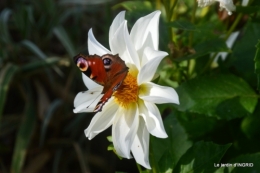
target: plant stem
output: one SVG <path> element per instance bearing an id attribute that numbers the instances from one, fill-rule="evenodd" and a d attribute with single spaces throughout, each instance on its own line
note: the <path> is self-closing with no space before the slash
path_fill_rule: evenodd
<path id="1" fill-rule="evenodd" d="M 195 18 L 197 7 L 197 2 L 198 1 L 194 0 L 195 3 L 193 7 L 191 19 L 191 23 L 194 24 L 195 22 Z M 190 31 L 189 40 L 189 47 L 191 47 L 193 42 L 193 33 L 194 32 Z"/>
<path id="2" fill-rule="evenodd" d="M 139 173 L 142 173 L 142 170 L 140 165 L 136 162 L 136 163 Z"/>
<path id="3" fill-rule="evenodd" d="M 197 7 L 197 2 L 198 1 L 194 0 L 194 4 L 192 12 L 191 21 L 192 24 L 195 24 L 195 18 Z M 191 60 L 188 60 L 187 65 L 187 75 L 189 79 L 192 74 L 192 71 Z M 194 35 L 193 31 L 190 31 L 189 38 L 189 48 L 191 48 L 193 44 L 193 35 Z"/>

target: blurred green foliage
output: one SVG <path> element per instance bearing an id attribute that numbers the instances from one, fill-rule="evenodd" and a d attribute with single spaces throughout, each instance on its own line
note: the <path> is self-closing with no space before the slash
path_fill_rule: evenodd
<path id="1" fill-rule="evenodd" d="M 241 6 L 241 0 L 234 1 L 238 10 L 228 17 L 226 12 L 218 12 L 217 3 L 207 8 L 197 8 L 196 1 L 183 1 L 157 0 L 153 1 L 87 0 L 46 0 L 42 1 L 24 0 L 18 1 L 12 0 L 0 1 L 0 172 L 7 173 L 27 172 L 31 173 L 38 172 L 113 172 L 117 171 L 138 172 L 133 160 L 119 159 L 115 154 L 106 150 L 110 143 L 106 139 L 110 132 L 106 131 L 96 137 L 91 142 L 86 139 L 83 131 L 88 125 L 94 114 L 73 114 L 73 99 L 79 91 L 86 90 L 81 79 L 81 75 L 72 61 L 72 57 L 80 52 L 87 53 L 87 32 L 92 27 L 98 41 L 108 48 L 108 32 L 110 24 L 117 13 L 122 10 L 127 10 L 126 16 L 129 29 L 138 18 L 158 9 L 162 11 L 160 23 L 160 49 L 169 53 L 168 57 L 164 59 L 158 70 L 159 78 L 158 83 L 176 88 L 180 98 L 180 105 L 159 105 L 169 138 L 163 139 L 151 138 L 150 155 L 150 161 L 154 172 L 241 172 L 241 168 L 228 169 L 214 167 L 214 163 L 254 163 L 254 167 L 243 169 L 247 172 L 260 172 L 260 110 L 258 84 L 259 76 L 260 2 L 251 0 L 248 6 Z M 239 31 L 239 35 L 231 49 L 226 46 L 226 40 L 233 31 Z M 220 58 L 216 59 L 218 52 L 227 52 L 228 55 L 224 61 Z"/>

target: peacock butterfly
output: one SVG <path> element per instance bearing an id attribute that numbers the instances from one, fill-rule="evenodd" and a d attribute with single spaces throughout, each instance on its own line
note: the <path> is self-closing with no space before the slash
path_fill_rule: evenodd
<path id="1" fill-rule="evenodd" d="M 126 76 L 128 72 L 128 67 L 126 66 L 124 61 L 117 55 L 106 54 L 102 56 L 94 55 L 88 55 L 88 56 L 81 54 L 79 54 L 74 57 L 74 61 L 75 63 L 79 68 L 82 72 L 95 82 L 103 86 L 104 87 L 102 92 L 103 96 L 95 107 L 94 112 L 102 111 L 102 108 L 104 105 L 112 95 L 114 91 L 115 91 L 119 88 Z"/>

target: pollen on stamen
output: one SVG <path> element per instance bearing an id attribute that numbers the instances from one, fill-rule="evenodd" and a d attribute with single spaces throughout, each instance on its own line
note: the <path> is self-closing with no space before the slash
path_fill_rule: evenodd
<path id="1" fill-rule="evenodd" d="M 128 74 L 119 88 L 114 92 L 115 102 L 121 106 L 125 108 L 127 108 L 129 104 L 134 103 L 132 102 L 137 102 L 138 96 L 138 86 L 136 77 L 132 76 L 129 72 Z"/>

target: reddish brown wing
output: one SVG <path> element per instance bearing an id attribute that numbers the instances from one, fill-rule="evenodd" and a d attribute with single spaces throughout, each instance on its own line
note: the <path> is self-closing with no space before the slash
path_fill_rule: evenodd
<path id="1" fill-rule="evenodd" d="M 105 80 L 106 82 L 107 76 L 106 71 L 105 71 L 103 62 L 101 57 L 97 55 L 92 55 L 86 56 L 82 54 L 80 54 L 74 57 L 74 61 L 79 68 L 84 74 L 97 83 L 103 86 L 105 85 Z"/>
<path id="2" fill-rule="evenodd" d="M 105 86 L 104 87 L 102 92 L 103 96 L 95 107 L 94 112 L 102 111 L 102 108 L 104 105 L 112 95 L 114 91 L 116 91 L 122 83 L 126 76 L 128 72 L 128 68 L 125 64 L 125 63 L 118 55 L 114 55 L 106 54 L 101 57 L 97 55 L 89 56 L 85 56 L 80 54 L 74 57 L 75 62 L 82 72 L 92 79 L 94 81 L 101 85 Z"/>

